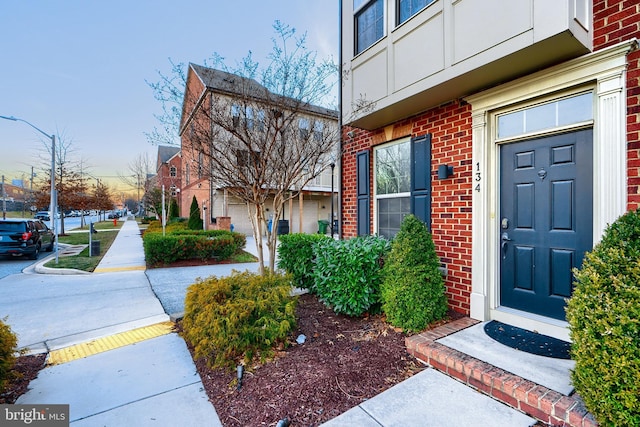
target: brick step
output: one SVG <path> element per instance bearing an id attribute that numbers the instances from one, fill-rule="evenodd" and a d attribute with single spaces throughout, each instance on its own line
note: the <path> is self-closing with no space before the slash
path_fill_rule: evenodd
<path id="1" fill-rule="evenodd" d="M 439 339 L 464 329 L 480 322 L 469 318 L 462 318 L 417 335 L 406 338 L 405 344 L 408 352 L 422 362 L 499 401 L 545 423 L 553 426 L 594 427 L 598 425 L 594 418 L 586 409 L 581 399 L 576 396 L 568 396 L 540 385 L 461 352 L 436 342 Z"/>

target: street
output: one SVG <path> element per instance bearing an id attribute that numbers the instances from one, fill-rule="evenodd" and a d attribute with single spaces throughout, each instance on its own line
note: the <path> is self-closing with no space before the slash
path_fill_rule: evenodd
<path id="1" fill-rule="evenodd" d="M 1 279 L 13 274 L 18 274 L 28 267 L 52 254 L 45 252 L 41 252 L 37 260 L 31 260 L 26 257 L 0 257 L 0 279 Z M 70 217 L 64 219 L 65 227 L 65 232 L 69 232 L 69 231 L 80 227 L 81 219 L 80 217 Z M 98 217 L 96 216 L 85 216 L 84 220 L 86 224 L 92 221 L 97 223 Z M 50 228 L 51 226 L 51 221 L 44 221 Z"/>

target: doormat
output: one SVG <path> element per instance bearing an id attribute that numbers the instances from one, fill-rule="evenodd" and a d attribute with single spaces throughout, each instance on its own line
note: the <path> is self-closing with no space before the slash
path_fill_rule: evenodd
<path id="1" fill-rule="evenodd" d="M 500 343 L 512 348 L 529 353 L 542 356 L 561 359 L 570 359 L 570 343 L 551 337 L 509 325 L 496 321 L 491 321 L 484 325 L 484 329 L 487 335 Z"/>

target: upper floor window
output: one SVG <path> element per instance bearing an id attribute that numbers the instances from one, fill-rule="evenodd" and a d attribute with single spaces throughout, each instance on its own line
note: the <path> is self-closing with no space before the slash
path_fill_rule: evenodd
<path id="1" fill-rule="evenodd" d="M 384 0 L 372 0 L 368 2 L 361 0 L 354 0 L 355 22 L 355 53 L 358 54 L 370 46 L 383 37 L 384 33 Z"/>
<path id="2" fill-rule="evenodd" d="M 436 0 L 397 0 L 397 5 L 396 9 L 397 11 L 397 25 L 401 24 L 410 18 L 424 8 Z"/>
<path id="3" fill-rule="evenodd" d="M 176 177 L 177 175 L 177 168 L 175 166 L 171 166 L 170 169 L 170 177 Z"/>
<path id="4" fill-rule="evenodd" d="M 300 139 L 305 140 L 309 137 L 310 124 L 310 120 L 307 118 L 300 118 L 298 123 L 299 133 Z"/>

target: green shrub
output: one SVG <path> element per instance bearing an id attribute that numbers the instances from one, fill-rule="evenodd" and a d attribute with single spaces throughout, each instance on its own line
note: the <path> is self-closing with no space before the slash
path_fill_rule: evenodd
<path id="1" fill-rule="evenodd" d="M 271 355 L 274 348 L 287 345 L 286 335 L 295 329 L 295 315 L 296 297 L 290 296 L 292 281 L 289 275 L 270 274 L 263 276 L 247 272 L 242 273 L 235 271 L 232 275 L 224 278 L 210 277 L 203 281 L 199 280 L 188 288 L 185 303 L 185 314 L 183 322 L 183 336 L 193 345 L 196 358 L 206 358 L 210 367 L 234 366 L 241 360 L 248 364 L 257 355 L 263 360 Z"/>
<path id="2" fill-rule="evenodd" d="M 187 224 L 186 219 L 181 218 L 177 218 L 168 222 L 165 226 L 165 233 L 171 233 L 177 230 L 187 230 Z M 146 232 L 162 232 L 162 224 L 160 220 L 154 220 L 149 222 L 149 224 L 145 231 Z"/>
<path id="3" fill-rule="evenodd" d="M 572 358 L 577 362 L 571 377 L 576 390 L 583 399 L 587 408 L 596 418 L 601 425 L 640 426 L 640 209 L 625 214 L 607 228 L 601 241 L 584 259 L 581 268 L 573 271 L 576 279 L 574 293 L 567 306 L 567 319 L 570 325 L 570 335 L 572 339 Z"/>
<path id="4" fill-rule="evenodd" d="M 13 332 L 8 324 L 6 324 L 6 318 L 0 320 L 0 391 L 2 391 L 6 384 L 7 380 L 16 360 L 17 337 Z"/>
<path id="5" fill-rule="evenodd" d="M 152 265 L 165 264 L 186 259 L 203 259 L 216 258 L 222 260 L 229 258 L 245 245 L 246 238 L 238 233 L 225 232 L 214 235 L 192 233 L 184 234 L 177 231 L 163 236 L 161 232 L 146 232 L 142 235 L 146 261 Z"/>
<path id="6" fill-rule="evenodd" d="M 379 293 L 383 260 L 390 247 L 389 241 L 381 237 L 366 236 L 345 240 L 321 239 L 313 247 L 315 259 L 314 284 L 318 296 L 336 312 L 352 316 L 359 316 L 373 309 L 379 308 Z"/>
<path id="7" fill-rule="evenodd" d="M 295 283 L 297 287 L 314 291 L 314 282 L 313 271 L 315 267 L 314 260 L 313 247 L 316 242 L 331 238 L 325 235 L 315 234 L 294 233 L 278 236 L 280 241 L 277 249 L 278 253 L 278 267 L 292 274 Z"/>
<path id="8" fill-rule="evenodd" d="M 188 228 L 194 230 L 203 229 L 203 222 L 201 218 L 199 205 L 194 194 L 190 207 L 190 211 L 188 223 Z"/>
<path id="9" fill-rule="evenodd" d="M 179 208 L 177 202 L 175 198 L 172 198 L 170 204 L 169 210 L 169 214 L 168 216 L 170 220 L 174 219 L 179 217 Z"/>
<path id="10" fill-rule="evenodd" d="M 403 220 L 400 230 L 391 243 L 391 250 L 385 261 L 381 291 L 382 309 L 386 314 L 388 322 L 397 327 L 414 332 L 421 331 L 432 322 L 443 318 L 447 311 L 447 302 L 443 280 L 439 268 L 440 264 L 431 235 L 423 222 L 413 215 L 407 215 Z"/>

